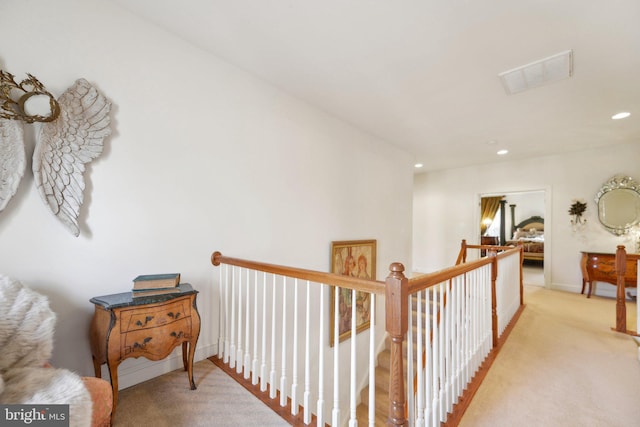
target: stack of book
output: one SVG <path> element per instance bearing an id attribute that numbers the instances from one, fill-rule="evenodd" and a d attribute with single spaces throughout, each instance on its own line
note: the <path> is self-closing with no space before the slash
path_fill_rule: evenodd
<path id="1" fill-rule="evenodd" d="M 180 273 L 171 273 L 169 274 L 163 274 L 141 275 L 133 279 L 133 283 L 132 294 L 133 298 L 137 298 L 158 295 L 175 293 L 179 293 Z"/>

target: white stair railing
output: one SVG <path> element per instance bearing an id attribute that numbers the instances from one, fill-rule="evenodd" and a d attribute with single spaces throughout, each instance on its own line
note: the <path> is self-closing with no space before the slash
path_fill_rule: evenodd
<path id="1" fill-rule="evenodd" d="M 339 340 L 335 340 L 330 359 L 326 359 L 325 347 L 329 343 L 324 333 L 328 315 L 324 313 L 329 297 L 330 286 L 308 280 L 304 281 L 289 277 L 231 265 L 222 264 L 218 278 L 220 325 L 218 358 L 222 360 L 238 374 L 255 384 L 272 399 L 279 397 L 278 404 L 283 407 L 290 405 L 291 415 L 297 416 L 302 405 L 304 424 L 311 424 L 315 415 L 317 425 L 325 423 L 325 368 L 331 365 L 333 390 L 332 394 L 331 425 L 340 425 L 346 421 L 352 426 L 357 425 L 356 414 L 359 391 L 357 387 L 362 378 L 376 378 L 368 373 L 369 367 L 375 367 L 375 322 L 371 322 L 369 348 L 364 351 L 356 347 L 356 322 L 352 321 L 351 341 L 340 345 Z M 337 338 L 340 322 L 339 287 L 333 299 L 335 332 Z M 304 363 L 304 391 L 301 403 L 298 397 L 300 363 Z M 366 370 L 358 371 L 358 352 L 368 353 Z M 352 294 L 352 320 L 357 315 L 356 290 L 349 290 Z M 317 303 L 317 323 L 311 318 L 314 307 L 312 301 Z M 348 356 L 347 364 L 340 357 L 346 348 Z M 347 408 L 342 406 L 346 394 L 348 403 Z M 382 290 L 384 284 L 376 282 Z M 368 296 L 375 302 L 374 294 Z M 312 348 L 312 342 L 319 346 Z M 375 399 L 373 389 L 370 394 Z"/>
<path id="2" fill-rule="evenodd" d="M 495 281 L 497 322 L 500 336 L 518 310 L 520 302 L 520 255 L 517 250 L 497 257 L 496 268 L 489 259 L 480 267 L 455 275 L 415 293 L 409 307 L 414 307 L 409 326 L 407 337 L 408 365 L 407 369 L 408 411 L 409 425 L 422 426 L 437 426 L 446 421 L 453 408 L 493 347 L 492 296 L 492 267 L 498 270 Z M 420 277 L 409 280 L 411 286 L 420 287 Z M 418 337 L 412 337 L 414 329 Z M 413 387 L 414 379 L 416 384 L 415 391 Z"/>
<path id="3" fill-rule="evenodd" d="M 291 416 L 297 417 L 301 404 L 303 424 L 323 425 L 356 427 L 360 385 L 369 383 L 367 425 L 376 426 L 375 373 L 377 354 L 375 293 L 385 294 L 385 283 L 257 263 L 224 257 L 217 275 L 220 321 L 218 358 L 244 378 L 248 379 L 272 400 L 284 407 L 289 404 Z M 502 333 L 519 308 L 520 289 L 518 249 L 443 271 L 410 279 L 403 278 L 409 297 L 403 303 L 410 314 L 407 334 L 407 368 L 403 376 L 408 411 L 407 420 L 409 426 L 436 426 L 444 422 L 493 347 L 497 335 Z M 356 334 L 357 298 L 359 292 L 366 292 L 371 301 L 371 318 L 368 341 L 360 340 Z M 340 295 L 345 291 L 350 293 L 352 302 L 350 341 L 341 343 L 339 337 Z M 301 401 L 298 396 L 300 362 L 304 365 L 304 390 Z M 324 327 L 330 318 L 325 311 L 333 305 L 333 332 Z M 398 284 L 399 264 L 394 264 L 391 275 Z M 329 354 L 328 333 L 336 337 Z M 399 354 L 397 344 L 391 361 Z M 491 316 L 495 304 L 497 319 Z M 331 407 L 326 407 L 327 400 L 332 402 Z M 415 294 L 415 305 L 410 294 Z M 499 332 L 493 329 L 499 324 Z"/>

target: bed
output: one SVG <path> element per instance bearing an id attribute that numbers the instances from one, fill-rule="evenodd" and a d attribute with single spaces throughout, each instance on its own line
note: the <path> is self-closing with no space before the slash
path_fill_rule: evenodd
<path id="1" fill-rule="evenodd" d="M 515 225 L 513 235 L 511 240 L 506 241 L 506 245 L 515 245 L 522 244 L 524 248 L 524 259 L 527 260 L 544 261 L 544 219 L 539 216 L 533 216 Z"/>

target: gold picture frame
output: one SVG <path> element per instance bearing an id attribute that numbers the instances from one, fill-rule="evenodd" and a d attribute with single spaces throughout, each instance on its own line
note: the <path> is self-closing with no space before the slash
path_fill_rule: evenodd
<path id="1" fill-rule="evenodd" d="M 366 279 L 375 280 L 376 272 L 376 240 L 353 240 L 349 241 L 334 241 L 331 245 L 331 273 L 346 275 Z M 352 290 L 340 288 L 339 328 L 338 333 L 340 343 L 350 337 L 352 325 Z M 356 322 L 356 334 L 370 328 L 370 305 L 371 297 L 369 293 L 357 291 L 356 296 L 357 317 Z M 330 304 L 330 347 L 335 344 L 335 296 L 336 288 L 332 286 Z"/>

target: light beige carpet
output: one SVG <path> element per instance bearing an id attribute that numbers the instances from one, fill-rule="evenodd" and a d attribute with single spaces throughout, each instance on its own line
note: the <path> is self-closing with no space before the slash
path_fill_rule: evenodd
<path id="1" fill-rule="evenodd" d="M 598 297 L 587 298 L 583 295 L 549 290 L 536 286 L 526 286 L 525 295 L 526 308 L 488 373 L 462 420 L 460 427 L 530 426 L 559 427 L 618 426 L 623 427 L 640 426 L 640 365 L 636 343 L 630 336 L 614 332 L 610 328 L 615 325 L 615 300 Z M 635 303 L 628 306 L 628 329 L 636 329 Z"/>
<path id="2" fill-rule="evenodd" d="M 199 427 L 226 426 L 230 427 L 249 426 L 281 427 L 290 425 L 207 359 L 194 364 L 194 379 L 198 389 L 190 391 L 186 372 L 180 369 L 120 391 L 118 405 L 113 427 Z"/>
<path id="3" fill-rule="evenodd" d="M 637 347 L 632 337 L 609 330 L 615 324 L 615 300 L 595 297 L 588 299 L 583 295 L 547 290 L 538 286 L 525 286 L 525 301 L 527 306 L 460 423 L 462 427 L 539 427 L 640 426 L 640 367 Z M 199 389 L 190 391 L 185 371 L 178 370 L 121 391 L 114 426 L 156 427 L 205 426 L 288 426 L 286 422 L 208 360 L 194 364 L 194 377 Z M 636 329 L 635 304 L 629 306 L 628 328 Z"/>

